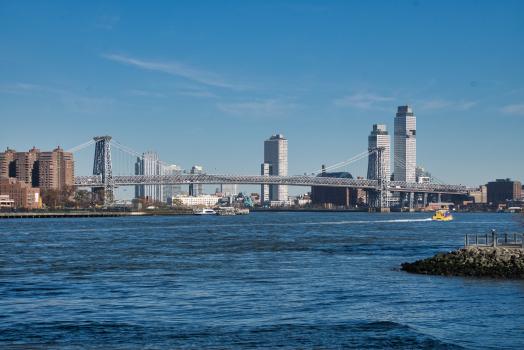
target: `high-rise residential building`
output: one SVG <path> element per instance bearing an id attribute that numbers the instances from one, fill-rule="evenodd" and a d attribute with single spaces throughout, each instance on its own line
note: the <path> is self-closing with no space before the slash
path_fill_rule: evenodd
<path id="1" fill-rule="evenodd" d="M 70 152 L 65 152 L 59 147 L 51 152 L 41 152 L 38 161 L 39 175 L 38 173 L 39 183 L 39 187 L 44 190 L 51 188 L 62 188 L 65 186 L 74 186 L 74 166 L 73 154 Z"/>
<path id="2" fill-rule="evenodd" d="M 203 185 L 201 184 L 192 184 L 190 185 L 189 186 L 189 196 L 197 197 L 203 195 Z M 198 166 L 193 166 L 190 171 L 190 174 L 201 174 L 202 172 L 202 167 Z"/>
<path id="3" fill-rule="evenodd" d="M 7 177 L 16 178 L 16 154 L 17 154 L 16 150 L 10 150 L 8 146 L 6 152 L 0 154 L 0 178 L 9 178 Z"/>
<path id="4" fill-rule="evenodd" d="M 53 188 L 60 189 L 66 186 L 72 186 L 74 183 L 74 163 L 73 154 L 65 151 L 59 147 L 51 152 L 42 152 L 34 147 L 27 152 L 17 152 L 8 148 L 6 152 L 0 154 L 0 177 L 7 177 L 14 178 L 25 183 L 31 187 L 39 187 L 43 190 Z"/>
<path id="5" fill-rule="evenodd" d="M 221 187 L 221 192 L 223 196 L 227 196 L 238 195 L 238 188 L 237 184 L 222 184 Z"/>
<path id="6" fill-rule="evenodd" d="M 16 178 L 19 180 L 31 185 L 33 187 L 39 187 L 39 166 L 40 150 L 34 147 L 28 152 L 18 152 L 16 155 Z"/>
<path id="7" fill-rule="evenodd" d="M 163 175 L 163 165 L 161 160 L 159 160 L 157 153 L 153 151 L 143 153 L 141 158 L 137 158 L 137 162 L 135 164 L 135 175 Z M 163 185 L 136 185 L 135 188 L 135 197 L 149 197 L 153 201 L 157 200 L 162 201 L 164 200 L 163 193 Z"/>
<path id="8" fill-rule="evenodd" d="M 398 106 L 398 110 L 394 122 L 394 181 L 412 182 L 416 182 L 416 117 L 415 117 L 411 106 L 407 105 L 405 106 Z"/>
<path id="9" fill-rule="evenodd" d="M 261 175 L 288 176 L 288 142 L 281 133 L 277 135 L 274 135 L 264 142 L 264 162 L 261 166 Z M 261 188 L 262 194 L 261 201 L 265 202 L 270 201 L 288 201 L 288 191 L 287 186 L 281 185 L 262 185 Z"/>
<path id="10" fill-rule="evenodd" d="M 181 185 L 164 185 L 163 188 L 163 195 L 166 200 L 171 197 L 178 196 L 181 194 Z M 163 166 L 163 175 L 180 175 L 181 173 L 181 168 L 178 166 L 174 165 L 171 165 L 167 166 Z"/>
<path id="11" fill-rule="evenodd" d="M 371 133 L 368 137 L 368 148 L 384 147 L 385 149 L 383 152 L 383 161 L 384 163 L 383 168 L 389 180 L 390 174 L 390 136 L 386 130 L 386 125 L 374 124 Z M 374 170 L 377 158 L 377 154 L 376 153 L 369 155 L 368 162 L 368 173 L 367 178 L 376 180 L 375 178 L 376 173 Z"/>

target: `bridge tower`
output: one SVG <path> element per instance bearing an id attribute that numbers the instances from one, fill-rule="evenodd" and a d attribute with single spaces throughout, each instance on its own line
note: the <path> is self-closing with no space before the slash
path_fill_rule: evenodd
<path id="1" fill-rule="evenodd" d="M 378 180 L 378 189 L 370 193 L 370 201 L 369 205 L 377 210 L 384 212 L 389 212 L 389 193 L 388 189 L 389 185 L 389 176 L 385 162 L 385 147 L 373 147 L 368 149 L 370 153 L 375 152 L 376 156 L 372 165 L 369 166 L 370 176 L 374 179 Z"/>
<path id="2" fill-rule="evenodd" d="M 93 138 L 95 141 L 95 151 L 93 171 L 93 175 L 101 175 L 104 190 L 106 195 L 110 193 L 112 194 L 114 189 L 112 171 L 112 164 L 111 157 L 110 144 L 111 136 L 106 136 L 98 137 L 98 136 Z M 101 188 L 97 189 L 93 188 L 93 192 Z"/>

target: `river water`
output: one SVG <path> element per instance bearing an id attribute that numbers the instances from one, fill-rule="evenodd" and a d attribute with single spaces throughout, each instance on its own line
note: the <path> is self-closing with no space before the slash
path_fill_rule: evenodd
<path id="1" fill-rule="evenodd" d="M 462 247 L 465 234 L 488 233 L 494 228 L 500 233 L 522 231 L 511 219 L 512 214 L 481 214 L 457 213 L 452 222 L 432 222 L 428 213 L 252 213 L 247 216 L 200 217 L 192 216 L 58 219 L 16 219 L 0 221 L 0 349 L 159 349 L 174 348 L 197 349 L 244 349 L 248 348 L 319 349 L 353 348 L 358 349 L 435 349 L 524 348 L 524 281 L 417 275 L 398 271 L 401 263 L 421 259 Z"/>

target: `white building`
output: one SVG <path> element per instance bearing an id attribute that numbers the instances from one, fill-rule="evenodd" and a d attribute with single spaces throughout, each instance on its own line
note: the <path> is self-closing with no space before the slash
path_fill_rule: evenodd
<path id="1" fill-rule="evenodd" d="M 160 161 L 156 152 L 147 152 L 142 154 L 142 158 L 137 158 L 137 162 L 135 164 L 135 175 L 163 175 L 163 168 L 162 161 Z M 135 196 L 136 198 L 141 196 L 145 197 L 150 196 L 152 200 L 164 201 L 163 185 L 136 185 L 135 188 Z"/>
<path id="2" fill-rule="evenodd" d="M 394 120 L 394 180 L 397 181 L 416 182 L 416 118 L 412 112 L 412 107 L 408 105 L 404 106 L 399 106 L 398 111 Z"/>
<path id="3" fill-rule="evenodd" d="M 221 184 L 221 192 L 223 195 L 224 196 L 229 196 L 238 195 L 238 188 L 237 184 Z"/>
<path id="4" fill-rule="evenodd" d="M 384 170 L 389 180 L 390 174 L 390 136 L 386 130 L 386 125 L 374 124 L 371 133 L 368 137 L 368 148 L 383 147 L 385 148 L 383 155 L 384 166 Z M 376 163 L 377 154 L 376 153 L 369 156 L 368 163 L 368 173 L 367 178 L 375 180 L 375 174 L 374 167 Z"/>
<path id="5" fill-rule="evenodd" d="M 204 195 L 203 190 L 203 185 L 201 184 L 194 184 L 190 185 L 189 186 L 189 195 L 195 197 Z M 190 169 L 190 174 L 202 174 L 202 167 L 198 166 L 193 166 L 191 170 Z"/>
<path id="6" fill-rule="evenodd" d="M 190 206 L 188 207 L 200 205 L 211 206 L 212 206 L 218 203 L 220 197 L 213 195 L 202 195 L 197 197 L 191 196 L 181 196 L 168 198 L 168 205 L 172 205 L 173 200 L 176 198 L 180 200 L 185 206 Z"/>
<path id="7" fill-rule="evenodd" d="M 288 142 L 281 133 L 277 135 L 274 135 L 264 142 L 264 162 L 261 166 L 261 175 L 266 175 L 288 176 Z M 261 202 L 276 201 L 288 201 L 288 193 L 287 186 L 279 185 L 261 185 Z"/>

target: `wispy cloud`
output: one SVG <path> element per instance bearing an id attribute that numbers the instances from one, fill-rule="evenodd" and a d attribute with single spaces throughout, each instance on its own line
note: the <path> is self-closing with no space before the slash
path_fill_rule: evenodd
<path id="1" fill-rule="evenodd" d="M 216 95 L 209 92 L 203 91 L 194 91 L 196 92 L 191 91 L 189 92 L 177 91 L 176 93 L 180 95 L 193 97 L 200 98 L 211 98 L 220 99 L 220 97 Z"/>
<path id="2" fill-rule="evenodd" d="M 467 101 L 463 100 L 456 102 L 457 101 L 452 101 L 441 99 L 434 99 L 430 100 L 415 100 L 412 105 L 416 105 L 418 111 L 427 112 L 443 110 L 468 110 L 474 106 L 479 102 L 477 101 Z"/>
<path id="3" fill-rule="evenodd" d="M 46 86 L 24 83 L 16 83 L 18 84 L 0 87 L 0 91 L 7 93 L 31 96 L 47 95 L 56 96 L 65 106 L 71 113 L 87 113 L 85 114 L 95 113 L 106 108 L 109 104 L 113 104 L 117 101 L 114 98 L 86 96 L 75 94 L 69 91 Z"/>
<path id="4" fill-rule="evenodd" d="M 128 94 L 128 95 L 137 96 L 155 97 L 160 98 L 164 98 L 168 97 L 166 95 L 161 93 L 144 91 L 138 90 L 131 90 Z"/>
<path id="5" fill-rule="evenodd" d="M 116 15 L 104 15 L 100 17 L 95 25 L 95 27 L 103 29 L 109 30 L 113 29 L 115 25 L 116 25 L 120 18 L 118 14 L 114 14 Z"/>
<path id="6" fill-rule="evenodd" d="M 180 62 L 173 61 L 167 62 L 157 62 L 141 60 L 122 56 L 120 55 L 101 55 L 101 57 L 127 65 L 137 67 L 144 69 L 164 72 L 172 75 L 184 77 L 208 85 L 233 89 L 240 89 L 243 87 L 229 83 L 225 78 L 218 74 L 213 72 L 202 70 L 188 66 Z"/>
<path id="7" fill-rule="evenodd" d="M 252 117 L 272 117 L 285 115 L 287 113 L 291 110 L 300 107 L 293 103 L 286 103 L 280 100 L 274 99 L 268 99 L 266 100 L 258 100 L 254 102 L 238 103 L 218 103 L 217 108 L 225 112 L 237 115 Z"/>
<path id="8" fill-rule="evenodd" d="M 512 104 L 514 105 L 509 105 L 502 108 L 500 110 L 502 113 L 509 114 L 524 115 L 524 104 Z"/>
<path id="9" fill-rule="evenodd" d="M 372 93 L 357 93 L 357 94 L 344 97 L 333 101 L 336 106 L 343 107 L 350 107 L 362 109 L 386 109 L 381 104 L 382 102 L 386 102 L 395 100 L 395 98 L 389 97 L 382 97 Z"/>

